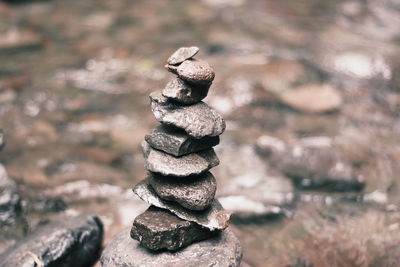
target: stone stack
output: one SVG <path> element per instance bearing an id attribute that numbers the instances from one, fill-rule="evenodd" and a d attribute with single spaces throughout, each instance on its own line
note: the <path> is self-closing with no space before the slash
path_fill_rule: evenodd
<path id="1" fill-rule="evenodd" d="M 213 70 L 207 62 L 192 58 L 200 51 L 198 47 L 181 47 L 169 58 L 165 67 L 177 76 L 168 83 L 164 89 L 150 94 L 152 112 L 161 125 L 157 126 L 152 132 L 145 136 L 145 140 L 142 145 L 148 177 L 137 185 L 133 190 L 138 196 L 151 205 L 147 210 L 136 218 L 130 233 L 132 238 L 138 240 L 141 245 L 151 250 L 177 250 L 198 241 L 204 240 L 214 236 L 226 227 L 231 214 L 224 210 L 218 201 L 214 199 L 217 186 L 216 180 L 209 170 L 219 164 L 219 160 L 214 151 L 213 147 L 219 144 L 219 137 L 225 129 L 225 121 L 217 112 L 202 101 L 207 95 L 215 75 Z"/>
<path id="2" fill-rule="evenodd" d="M 151 206 L 135 219 L 131 229 L 120 233 L 111 241 L 102 254 L 101 263 L 103 267 L 138 266 L 182 266 L 189 267 L 208 266 L 235 267 L 240 266 L 242 251 L 239 241 L 227 227 L 231 213 L 224 210 L 219 202 L 214 199 L 217 185 L 216 180 L 209 170 L 220 163 L 213 149 L 219 142 L 219 137 L 225 129 L 225 122 L 217 112 L 202 101 L 206 97 L 215 75 L 213 70 L 206 62 L 192 58 L 200 51 L 198 47 L 181 47 L 168 59 L 166 68 L 177 76 L 172 79 L 162 91 L 154 92 L 150 95 L 152 111 L 161 124 L 146 136 L 142 145 L 148 177 L 135 186 L 132 191 Z"/>

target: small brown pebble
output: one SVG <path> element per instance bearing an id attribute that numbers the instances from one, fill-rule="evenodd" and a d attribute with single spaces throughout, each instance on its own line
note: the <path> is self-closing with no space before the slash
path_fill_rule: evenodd
<path id="1" fill-rule="evenodd" d="M 193 57 L 199 52 L 199 48 L 195 46 L 191 47 L 182 47 L 177 50 L 168 58 L 167 63 L 171 65 L 177 65 L 183 62 L 188 59 L 189 59 Z"/>

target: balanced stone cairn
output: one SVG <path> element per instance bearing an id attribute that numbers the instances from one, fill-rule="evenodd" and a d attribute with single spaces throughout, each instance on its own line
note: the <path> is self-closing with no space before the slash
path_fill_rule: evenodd
<path id="1" fill-rule="evenodd" d="M 216 180 L 209 170 L 220 163 L 213 149 L 219 142 L 219 137 L 225 129 L 225 122 L 217 112 L 202 101 L 206 97 L 215 75 L 213 70 L 206 62 L 192 58 L 200 51 L 198 47 L 181 47 L 168 59 L 166 68 L 177 76 L 170 81 L 164 89 L 150 94 L 152 113 L 161 124 L 146 136 L 142 145 L 148 177 L 135 186 L 133 192 L 150 205 L 146 211 L 135 218 L 129 236 L 128 231 L 121 232 L 111 241 L 102 254 L 101 261 L 103 267 L 126 266 L 186 266 L 222 266 L 233 267 L 240 266 L 242 251 L 239 241 L 227 227 L 231 213 L 224 210 L 219 202 L 214 199 L 217 185 Z"/>
<path id="2" fill-rule="evenodd" d="M 219 137 L 225 129 L 225 121 L 217 112 L 202 101 L 207 95 L 215 74 L 213 70 L 208 63 L 193 58 L 199 51 L 199 47 L 181 47 L 167 61 L 166 68 L 177 76 L 170 81 L 162 91 L 154 92 L 150 94 L 152 112 L 161 125 L 157 126 L 150 134 L 146 135 L 142 147 L 146 163 L 148 177 L 137 185 L 133 190 L 139 197 L 151 205 L 145 212 L 135 218 L 131 232 L 131 237 L 139 241 L 141 245 L 151 250 L 177 250 L 198 241 L 210 238 L 226 228 L 231 214 L 223 209 L 219 202 L 214 199 L 217 187 L 216 178 L 208 171 L 219 164 L 219 160 L 212 147 L 219 145 Z"/>

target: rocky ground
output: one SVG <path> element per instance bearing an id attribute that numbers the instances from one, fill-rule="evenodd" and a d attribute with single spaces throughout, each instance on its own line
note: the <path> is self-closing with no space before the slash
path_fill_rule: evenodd
<path id="1" fill-rule="evenodd" d="M 150 110 L 148 95 L 156 89 L 162 89 L 172 76 L 163 70 L 164 62 L 177 47 L 194 44 L 201 48 L 203 58 L 213 66 L 217 76 L 205 102 L 219 111 L 227 121 L 227 129 L 215 150 L 221 164 L 212 171 L 218 182 L 217 196 L 223 206 L 234 212 L 231 228 L 239 239 L 244 250 L 244 261 L 251 266 L 399 266 L 400 147 L 399 143 L 400 119 L 400 60 L 399 3 L 394 0 L 289 1 L 209 0 L 195 1 L 132 1 L 78 0 L 18 1 L 0 2 L 0 128 L 4 129 L 6 145 L 0 153 L 0 161 L 8 174 L 0 173 L 0 209 L 1 237 L 0 254 L 35 235 L 43 223 L 74 216 L 83 211 L 98 215 L 104 226 L 104 244 L 108 244 L 112 236 L 131 225 L 133 219 L 148 207 L 131 193 L 130 187 L 146 177 L 140 143 L 157 123 Z M 0 148 L 3 142 L 3 135 L 0 131 Z"/>

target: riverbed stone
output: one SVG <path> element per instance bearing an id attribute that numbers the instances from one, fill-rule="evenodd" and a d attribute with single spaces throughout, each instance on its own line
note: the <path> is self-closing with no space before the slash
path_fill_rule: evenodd
<path id="1" fill-rule="evenodd" d="M 239 267 L 242 257 L 242 249 L 238 240 L 230 229 L 226 229 L 215 236 L 209 239 L 203 241 L 197 242 L 177 251 L 153 252 L 142 247 L 139 242 L 130 238 L 128 230 L 123 231 L 116 236 L 105 249 L 100 260 L 102 267 L 123 267 L 127 266 L 134 267 L 140 267 L 144 266 L 151 267 L 167 266 L 184 267 L 214 266 L 225 267 Z"/>
<path id="2" fill-rule="evenodd" d="M 7 228 L 16 226 L 18 223 L 23 221 L 22 214 L 22 203 L 21 205 L 22 200 L 18 192 L 16 184 L 8 175 L 3 165 L 0 163 L 0 227 L 4 232 Z"/>
<path id="3" fill-rule="evenodd" d="M 182 130 L 171 126 L 161 124 L 154 129 L 151 133 L 146 135 L 145 139 L 149 144 L 150 146 L 154 148 L 175 156 L 180 156 L 196 152 L 210 148 L 219 144 L 220 139 L 218 136 L 212 137 L 204 137 L 200 139 L 196 139 L 191 137 Z"/>
<path id="4" fill-rule="evenodd" d="M 2 128 L 0 128 L 0 150 L 4 147 L 5 143 L 4 132 Z"/>
<path id="5" fill-rule="evenodd" d="M 152 206 L 150 206 L 146 211 L 135 218 L 130 234 L 132 238 L 139 241 L 141 245 L 153 251 L 162 250 L 176 250 L 189 245 L 197 241 L 207 239 L 217 232 L 215 231 L 211 231 L 206 228 L 200 226 L 193 222 L 186 221 L 181 219 L 172 213 L 170 211 Z"/>
<path id="6" fill-rule="evenodd" d="M 330 191 L 337 191 L 341 192 L 352 191 L 359 191 L 363 189 L 365 185 L 365 180 L 363 176 L 356 173 L 348 162 L 329 144 L 320 143 L 320 138 L 307 137 L 301 140 L 298 143 L 291 146 L 285 151 L 272 155 L 270 161 L 281 170 L 284 174 L 292 179 L 297 186 L 303 189 L 316 189 Z"/>
<path id="7" fill-rule="evenodd" d="M 146 169 L 152 172 L 159 173 L 166 176 L 187 177 L 187 176 L 196 175 L 200 174 L 218 165 L 219 164 L 219 160 L 212 148 L 195 153 L 190 154 L 179 157 L 175 157 L 164 152 L 157 150 L 153 149 L 145 140 L 142 144 L 142 147 L 146 163 Z"/>
<path id="8" fill-rule="evenodd" d="M 179 103 L 188 105 L 198 103 L 207 96 L 211 83 L 200 86 L 191 85 L 186 82 L 178 77 L 176 77 L 168 82 L 166 86 L 162 91 L 162 95 L 173 101 Z"/>
<path id="9" fill-rule="evenodd" d="M 343 102 L 342 96 L 338 90 L 326 84 L 312 84 L 308 85 L 304 85 L 293 89 L 286 90 L 279 96 L 282 103 L 283 103 L 299 111 L 307 113 L 322 113 L 334 111 L 339 109 Z"/>
<path id="10" fill-rule="evenodd" d="M 150 173 L 148 179 L 149 183 L 160 198 L 167 200 L 174 201 L 186 208 L 192 210 L 203 210 L 210 206 L 215 196 L 217 185 L 216 180 L 210 172 L 206 172 L 206 173 L 188 178 L 182 179 L 171 178 Z"/>
<path id="11" fill-rule="evenodd" d="M 0 257 L 0 266 L 5 267 L 24 266 L 29 267 L 40 266 L 44 267 L 57 266 L 63 267 L 72 266 L 91 266 L 98 258 L 103 237 L 103 229 L 102 224 L 98 217 L 87 214 L 81 214 L 77 216 L 64 218 L 58 221 L 43 225 L 3 253 Z"/>
<path id="12" fill-rule="evenodd" d="M 178 49 L 168 58 L 167 63 L 171 65 L 177 65 L 193 57 L 199 52 L 199 48 L 195 46 L 191 46 L 193 47 L 181 47 Z"/>
<path id="13" fill-rule="evenodd" d="M 220 230 L 224 229 L 228 226 L 228 222 L 231 216 L 231 212 L 224 210 L 218 200 L 214 199 L 209 208 L 205 210 L 201 211 L 195 211 L 187 209 L 183 207 L 179 204 L 175 202 L 161 199 L 154 190 L 149 183 L 148 180 L 144 180 L 139 183 L 133 188 L 133 192 L 137 195 L 143 200 L 149 204 L 161 208 L 169 210 L 181 219 L 191 221 L 196 223 L 211 230 Z"/>
<path id="14" fill-rule="evenodd" d="M 178 66 L 166 65 L 166 67 L 169 71 L 178 75 L 178 77 L 192 84 L 199 85 L 211 84 L 215 76 L 214 70 L 212 68 L 207 62 L 200 60 L 194 59 L 190 59 L 183 62 Z"/>
<path id="15" fill-rule="evenodd" d="M 188 106 L 184 106 L 173 103 L 163 96 L 159 90 L 150 94 L 152 112 L 158 121 L 165 124 L 174 126 L 182 129 L 191 136 L 198 139 L 208 136 L 220 136 L 224 131 L 226 126 L 224 120 L 220 114 L 203 102 Z"/>

